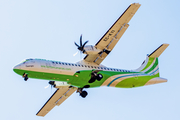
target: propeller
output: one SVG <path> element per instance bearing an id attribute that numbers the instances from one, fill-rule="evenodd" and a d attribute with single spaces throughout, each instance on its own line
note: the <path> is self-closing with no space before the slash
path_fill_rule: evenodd
<path id="1" fill-rule="evenodd" d="M 49 86 L 43 87 L 46 89 L 51 85 L 47 85 Z"/>
<path id="2" fill-rule="evenodd" d="M 88 42 L 87 40 L 83 45 L 82 42 L 82 35 L 81 33 L 80 40 L 80 45 L 79 45 L 75 42 L 74 41 L 75 45 L 79 48 L 77 49 L 83 52 L 84 51 L 84 47 Z"/>
<path id="3" fill-rule="evenodd" d="M 44 88 L 47 89 L 50 85 L 52 90 L 52 86 L 53 87 L 56 85 L 54 83 L 56 82 L 53 81 L 49 81 L 48 83 L 50 84 Z"/>
<path id="4" fill-rule="evenodd" d="M 78 50 L 75 54 L 72 55 L 75 56 L 78 54 Z"/>

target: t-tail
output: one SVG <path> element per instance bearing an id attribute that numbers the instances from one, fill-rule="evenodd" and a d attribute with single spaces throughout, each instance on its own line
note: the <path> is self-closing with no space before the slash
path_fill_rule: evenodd
<path id="1" fill-rule="evenodd" d="M 158 58 L 162 53 L 169 45 L 170 44 L 163 44 L 160 46 L 153 52 L 149 55 L 148 55 L 146 59 L 139 68 L 134 71 L 141 72 L 151 75 L 158 77 L 160 76 L 159 73 Z"/>

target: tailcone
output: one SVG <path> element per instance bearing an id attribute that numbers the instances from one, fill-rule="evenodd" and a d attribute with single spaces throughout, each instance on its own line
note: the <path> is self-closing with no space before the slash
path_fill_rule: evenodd
<path id="1" fill-rule="evenodd" d="M 149 85 L 161 83 L 167 82 L 167 79 L 159 77 L 155 77 L 157 78 L 154 78 L 148 81 L 145 85 Z"/>

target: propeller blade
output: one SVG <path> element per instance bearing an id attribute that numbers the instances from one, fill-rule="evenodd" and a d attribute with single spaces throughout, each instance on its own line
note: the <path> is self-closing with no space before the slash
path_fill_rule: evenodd
<path id="1" fill-rule="evenodd" d="M 82 35 L 81 33 L 80 40 L 80 48 L 82 45 Z"/>
<path id="2" fill-rule="evenodd" d="M 79 49 L 80 46 L 75 42 L 74 43 Z"/>
<path id="3" fill-rule="evenodd" d="M 78 54 L 78 50 L 75 54 L 72 55 L 75 56 Z"/>
<path id="4" fill-rule="evenodd" d="M 51 85 L 47 85 L 49 86 L 43 87 L 46 89 Z"/>
<path id="5" fill-rule="evenodd" d="M 83 51 L 85 46 L 88 42 L 87 40 L 83 45 L 82 42 L 82 35 L 81 33 L 80 40 L 80 45 L 78 45 L 75 41 L 74 43 L 78 48 L 78 50 Z M 74 56 L 78 53 L 76 53 L 72 56 Z"/>
<path id="6" fill-rule="evenodd" d="M 82 49 L 84 49 L 84 46 L 90 41 L 87 41 L 83 44 Z"/>

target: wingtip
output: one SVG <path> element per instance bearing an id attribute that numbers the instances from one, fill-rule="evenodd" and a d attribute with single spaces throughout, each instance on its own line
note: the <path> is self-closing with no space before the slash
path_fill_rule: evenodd
<path id="1" fill-rule="evenodd" d="M 131 3 L 131 5 L 137 5 L 141 6 L 141 4 L 137 3 Z"/>
<path id="2" fill-rule="evenodd" d="M 171 44 L 165 43 L 161 44 L 164 45 L 169 46 Z"/>
<path id="3" fill-rule="evenodd" d="M 156 50 L 151 53 L 148 57 L 152 57 L 155 58 L 160 56 L 169 45 L 170 44 L 165 43 L 161 45 L 156 49 Z"/>

